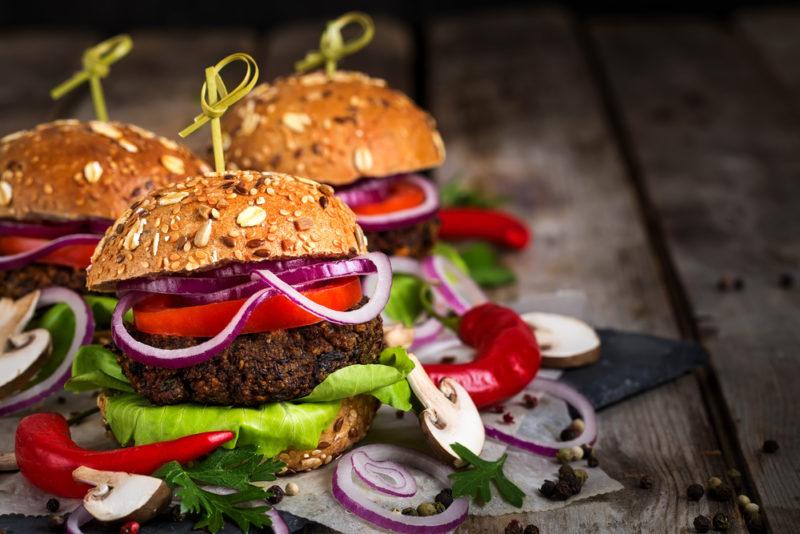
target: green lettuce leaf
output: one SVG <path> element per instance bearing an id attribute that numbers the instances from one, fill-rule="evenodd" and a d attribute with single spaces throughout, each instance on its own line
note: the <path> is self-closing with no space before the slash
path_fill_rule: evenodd
<path id="1" fill-rule="evenodd" d="M 84 298 L 92 311 L 94 317 L 96 330 L 109 330 L 111 322 L 111 317 L 118 301 L 118 299 L 111 297 L 95 295 L 85 295 Z"/>
<path id="2" fill-rule="evenodd" d="M 73 362 L 71 379 L 65 384 L 64 389 L 73 392 L 92 391 L 100 388 L 125 392 L 130 392 L 134 391 L 118 363 L 114 354 L 100 345 L 89 345 L 81 347 Z"/>
<path id="3" fill-rule="evenodd" d="M 225 444 L 226 449 L 239 445 L 254 445 L 262 455 L 271 457 L 288 448 L 307 449 L 315 447 L 323 430 L 332 424 L 340 408 L 340 401 L 321 402 L 300 404 L 288 403 L 273 403 L 251 408 L 186 404 L 155 406 L 136 394 L 128 393 L 115 393 L 108 396 L 104 413 L 106 420 L 119 444 L 146 444 L 175 439 L 188 435 L 213 430 L 229 430 L 235 433 L 235 438 Z"/>
<path id="4" fill-rule="evenodd" d="M 393 274 L 389 300 L 384 310 L 385 315 L 394 321 L 402 323 L 406 327 L 412 327 L 424 310 L 421 297 L 422 292 L 426 289 L 427 285 L 423 280 L 416 276 L 402 273 Z"/>

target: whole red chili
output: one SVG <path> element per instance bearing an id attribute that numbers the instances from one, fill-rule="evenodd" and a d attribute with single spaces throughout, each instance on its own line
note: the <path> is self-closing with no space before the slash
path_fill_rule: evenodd
<path id="1" fill-rule="evenodd" d="M 485 407 L 502 401 L 518 393 L 533 380 L 540 366 L 540 350 L 530 327 L 511 309 L 492 303 L 486 303 L 471 309 L 461 317 L 458 329 L 459 336 L 466 344 L 476 349 L 476 355 L 472 362 L 453 364 L 432 364 L 423 366 L 435 384 L 445 377 L 450 377 L 458 381 L 470 394 L 477 407 Z"/>
<path id="2" fill-rule="evenodd" d="M 83 449 L 72 441 L 66 419 L 58 413 L 38 413 L 23 418 L 17 427 L 15 439 L 15 457 L 20 470 L 27 480 L 42 490 L 63 497 L 82 498 L 90 486 L 73 480 L 72 473 L 79 465 L 106 471 L 122 471 L 137 474 L 150 474 L 165 463 L 173 460 L 183 463 L 204 456 L 235 436 L 231 431 L 206 432 L 169 441 L 107 451 L 95 451 Z"/>
<path id="3" fill-rule="evenodd" d="M 443 208 L 438 213 L 441 224 L 438 236 L 443 239 L 484 239 L 499 245 L 515 249 L 522 249 L 526 247 L 530 239 L 530 232 L 527 226 L 516 218 L 506 213 L 495 210 L 479 208 Z"/>

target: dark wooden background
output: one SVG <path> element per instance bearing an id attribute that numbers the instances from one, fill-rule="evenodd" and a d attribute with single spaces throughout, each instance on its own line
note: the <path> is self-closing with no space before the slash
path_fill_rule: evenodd
<path id="1" fill-rule="evenodd" d="M 800 533 L 800 403 L 797 398 L 800 360 L 800 11 L 792 6 L 755 7 L 720 2 L 660 4 L 648 14 L 622 15 L 625 9 L 643 10 L 627 2 L 571 8 L 528 6 L 515 1 L 500 7 L 388 2 L 377 16 L 377 37 L 368 49 L 346 62 L 343 67 L 365 70 L 412 94 L 438 118 L 448 150 L 448 162 L 436 175 L 445 181 L 456 176 L 512 199 L 509 208 L 529 221 L 536 235 L 532 249 L 506 258 L 521 278 L 519 284 L 498 294 L 500 299 L 570 287 L 587 292 L 593 321 L 599 325 L 699 340 L 711 351 L 712 367 L 605 410 L 600 415 L 602 466 L 627 487 L 617 493 L 526 518 L 546 532 L 689 532 L 695 515 L 726 511 L 736 519 L 732 532 L 744 532 L 743 520 L 732 504 L 686 502 L 686 486 L 735 467 L 745 474 L 745 492 L 761 506 L 773 532 Z M 112 118 L 134 122 L 172 137 L 196 114 L 203 67 L 236 50 L 254 53 L 266 79 L 289 72 L 293 62 L 316 44 L 322 21 L 352 5 L 299 12 L 313 3 L 276 7 L 271 3 L 218 3 L 198 9 L 178 1 L 163 12 L 150 0 L 127 6 L 92 0 L 76 5 L 34 1 L 2 3 L 0 114 L 4 133 L 62 116 L 90 117 L 91 107 L 84 93 L 53 105 L 46 91 L 77 68 L 81 49 L 118 30 L 130 31 L 135 39 L 134 53 L 114 67 L 105 86 Z M 498 532 L 509 519 L 471 519 L 462 532 Z M 716 281 L 727 273 L 744 281 L 742 291 L 719 292 Z M 781 444 L 778 454 L 762 455 L 759 445 L 769 436 Z M 652 474 L 657 484 L 650 492 L 636 487 L 641 474 Z M 795 288 L 780 289 L 778 279 L 784 273 L 795 274 Z M 205 135 L 188 140 L 194 148 L 206 147 Z"/>

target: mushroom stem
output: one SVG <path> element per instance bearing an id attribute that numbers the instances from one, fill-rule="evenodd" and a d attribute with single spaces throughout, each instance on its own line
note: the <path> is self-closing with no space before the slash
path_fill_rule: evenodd
<path id="1" fill-rule="evenodd" d="M 15 452 L 8 452 L 6 453 L 0 453 L 0 472 L 10 472 L 17 471 L 19 468 L 17 464 Z"/>

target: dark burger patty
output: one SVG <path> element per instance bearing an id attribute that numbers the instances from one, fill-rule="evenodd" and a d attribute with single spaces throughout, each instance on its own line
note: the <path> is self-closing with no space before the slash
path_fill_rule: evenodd
<path id="1" fill-rule="evenodd" d="M 422 258 L 428 255 L 436 242 L 440 221 L 435 217 L 411 226 L 382 231 L 364 231 L 368 241 L 368 250 L 373 251 L 379 251 L 389 255 L 396 255 L 417 258 Z"/>
<path id="2" fill-rule="evenodd" d="M 383 348 L 382 322 L 379 316 L 369 322 L 355 325 L 337 325 L 325 321 L 309 326 L 272 332 L 240 335 L 225 351 L 205 363 L 181 369 L 169 369 L 153 367 L 136 362 L 123 354 L 116 347 L 108 347 L 116 352 L 124 373 L 136 391 L 155 404 L 172 404 L 190 402 L 220 405 L 252 406 L 270 402 L 292 400 L 307 395 L 332 372 L 349 365 L 375 362 Z M 146 334 L 129 325 L 129 330 L 135 338 L 149 345 L 167 349 L 182 348 L 198 344 L 205 339 Z"/>
<path id="3" fill-rule="evenodd" d="M 55 285 L 69 288 L 79 293 L 86 293 L 86 270 L 63 266 L 42 264 L 30 264 L 19 269 L 4 271 L 0 271 L 0 289 L 2 296 L 17 299 L 34 290 L 44 288 Z"/>

